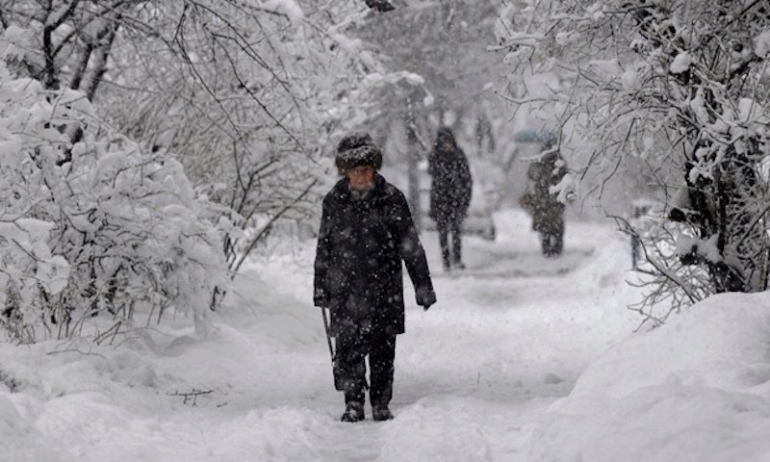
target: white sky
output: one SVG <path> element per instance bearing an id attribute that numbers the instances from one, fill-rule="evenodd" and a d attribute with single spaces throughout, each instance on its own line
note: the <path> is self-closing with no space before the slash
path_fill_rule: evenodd
<path id="1" fill-rule="evenodd" d="M 269 260 L 250 263 L 207 339 L 195 336 L 189 319 L 171 319 L 154 330 L 135 330 L 111 344 L 86 341 L 15 347 L 0 342 L 0 461 L 132 461 L 495 461 L 614 462 L 627 461 L 770 462 L 770 297 L 765 294 L 716 296 L 671 319 L 664 327 L 648 333 L 633 334 L 640 319 L 625 307 L 640 296 L 625 280 L 632 279 L 628 240 L 607 224 L 568 222 L 565 255 L 559 260 L 543 260 L 525 214 L 511 210 L 496 215 L 498 238 L 495 242 L 466 238 L 466 272 L 460 275 L 441 274 L 435 234 L 424 234 L 439 302 L 426 313 L 415 306 L 412 285 L 407 283 L 407 333 L 398 338 L 392 422 L 376 423 L 369 420 L 354 425 L 337 421 L 343 409 L 342 395 L 334 390 L 320 312 L 311 306 L 313 242 L 282 245 Z M 181 393 L 211 391 L 186 404 Z"/>

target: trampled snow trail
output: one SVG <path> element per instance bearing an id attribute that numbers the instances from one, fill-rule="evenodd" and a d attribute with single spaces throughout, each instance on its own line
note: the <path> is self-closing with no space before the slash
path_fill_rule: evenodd
<path id="1" fill-rule="evenodd" d="M 521 214 L 512 212 L 498 216 L 499 238 L 493 243 L 470 237 L 465 240 L 467 271 L 449 275 L 441 273 L 435 234 L 423 234 L 439 302 L 426 313 L 412 303 L 407 308 L 407 333 L 398 337 L 392 422 L 376 423 L 369 420 L 354 425 L 337 421 L 343 409 L 342 395 L 333 389 L 330 361 L 320 314 L 311 304 L 312 246 L 303 246 L 291 255 L 251 265 L 243 274 L 230 306 L 241 307 L 222 314 L 212 335 L 205 339 L 192 335 L 189 327 L 165 330 L 171 335 L 139 337 L 132 348 L 101 352 L 106 361 L 80 357 L 62 365 L 63 370 L 39 381 L 68 381 L 61 395 L 15 403 L 35 425 L 25 437 L 31 442 L 60 441 L 63 449 L 31 454 L 26 460 L 89 461 L 427 461 L 527 461 L 528 441 L 533 425 L 555 400 L 568 394 L 582 369 L 609 345 L 629 334 L 635 323 L 625 306 L 632 291 L 622 282 L 628 262 L 627 243 L 607 224 L 569 223 L 564 257 L 547 261 L 539 255 L 536 238 Z M 211 391 L 196 397 L 194 406 L 181 395 L 198 390 Z M 406 283 L 406 300 L 413 300 L 412 283 Z"/>
<path id="2" fill-rule="evenodd" d="M 545 260 L 539 253 L 536 239 L 518 213 L 501 217 L 499 226 L 509 226 L 495 243 L 471 237 L 466 239 L 466 271 L 444 275 L 440 268 L 435 234 L 427 233 L 422 238 L 428 252 L 439 302 L 426 313 L 412 304 L 407 310 L 407 333 L 398 338 L 393 410 L 397 417 L 392 422 L 351 424 L 336 422 L 343 408 L 341 395 L 333 390 L 328 353 L 322 336 L 293 343 L 297 350 L 273 355 L 268 366 L 260 359 L 260 366 L 278 374 L 253 387 L 253 400 L 235 408 L 251 408 L 242 426 L 263 429 L 252 435 L 263 447 L 241 453 L 277 460 L 376 460 L 380 461 L 469 460 L 527 460 L 527 438 L 531 427 L 554 400 L 569 393 L 578 375 L 595 355 L 630 331 L 624 304 L 623 268 L 629 258 L 624 239 L 605 225 L 575 223 L 569 227 L 565 254 L 559 259 Z M 297 289 L 298 280 L 281 275 L 276 265 L 268 278 L 269 286 L 286 294 L 310 297 L 309 288 Z M 304 308 L 311 325 L 320 326 L 321 316 L 311 308 Z M 407 300 L 413 299 L 412 285 L 407 283 Z M 310 261 L 305 261 L 304 277 L 308 277 Z M 281 344 L 292 344 L 283 331 Z M 283 321 L 276 329 L 290 325 Z"/>

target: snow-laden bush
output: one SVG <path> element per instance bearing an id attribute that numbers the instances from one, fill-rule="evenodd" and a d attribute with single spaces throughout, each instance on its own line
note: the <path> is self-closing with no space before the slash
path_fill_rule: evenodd
<path id="1" fill-rule="evenodd" d="M 0 62 L 0 253 L 0 325 L 18 341 L 34 341 L 42 338 L 84 335 L 83 322 L 105 312 L 116 319 L 115 330 L 138 319 L 159 319 L 168 307 L 194 316 L 198 329 L 209 311 L 214 286 L 226 287 L 227 278 L 218 233 L 211 223 L 201 219 L 205 205 L 197 200 L 180 164 L 172 159 L 143 152 L 138 145 L 99 121 L 83 94 L 68 90 L 47 93 L 36 79 L 13 78 L 4 63 Z M 74 126 L 83 133 L 76 143 L 70 141 Z M 0 40 L 0 53 L 7 57 L 8 50 Z"/>
<path id="2" fill-rule="evenodd" d="M 564 128 L 562 142 L 573 141 L 584 160 L 585 179 L 596 175 L 601 192 L 611 177 L 625 170 L 627 183 L 644 180 L 646 193 L 658 198 L 668 211 L 656 232 L 644 237 L 645 255 L 652 268 L 650 309 L 663 299 L 674 300 L 674 307 L 699 301 L 704 296 L 727 291 L 761 292 L 767 289 L 770 270 L 770 224 L 767 217 L 770 194 L 767 166 L 770 155 L 770 117 L 768 60 L 770 16 L 767 2 L 747 1 L 690 2 L 674 0 L 574 0 L 533 2 L 521 0 L 504 12 L 510 24 L 500 23 L 498 38 L 506 62 L 514 66 L 512 96 L 548 116 L 551 122 Z M 633 198 L 634 192 L 624 185 L 621 193 Z"/>

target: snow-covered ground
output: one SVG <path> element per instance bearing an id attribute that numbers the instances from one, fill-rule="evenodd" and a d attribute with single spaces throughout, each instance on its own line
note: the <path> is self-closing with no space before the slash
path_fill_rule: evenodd
<path id="1" fill-rule="evenodd" d="M 605 223 L 568 223 L 565 256 L 547 261 L 540 256 L 526 216 L 517 210 L 497 214 L 498 239 L 494 242 L 466 238 L 466 271 L 454 275 L 441 273 L 435 234 L 424 234 L 439 302 L 426 313 L 412 303 L 407 306 L 407 333 L 398 337 L 393 422 L 339 423 L 343 397 L 334 388 L 321 313 L 311 305 L 313 242 L 284 244 L 267 260 L 250 262 L 208 336 L 195 336 L 189 319 L 168 319 L 163 325 L 100 342 L 52 342 L 16 347 L 0 343 L 0 461 L 9 461 L 438 461 L 671 462 L 770 461 L 770 297 L 766 294 L 716 296 L 671 319 L 664 327 L 648 333 L 633 333 L 640 320 L 625 306 L 639 298 L 639 292 L 624 282 L 631 278 L 628 240 Z M 407 283 L 407 300 L 413 300 L 412 285 Z"/>

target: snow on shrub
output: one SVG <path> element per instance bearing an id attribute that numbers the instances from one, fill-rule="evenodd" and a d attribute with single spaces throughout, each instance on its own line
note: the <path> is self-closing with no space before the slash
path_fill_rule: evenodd
<path id="1" fill-rule="evenodd" d="M 205 204 L 197 201 L 179 162 L 164 156 L 144 153 L 137 144 L 120 135 L 97 118 L 86 97 L 74 91 L 45 92 L 37 80 L 12 78 L 4 62 L 0 62 L 0 271 L 0 326 L 17 341 L 28 342 L 45 338 L 95 334 L 83 329 L 87 321 L 106 313 L 115 320 L 114 329 L 133 324 L 140 314 L 143 321 L 158 320 L 170 308 L 193 316 L 199 329 L 203 328 L 215 285 L 226 286 L 227 279 L 218 233 L 212 224 L 201 218 Z M 8 51 L 0 40 L 0 55 Z M 80 132 L 74 145 L 70 134 Z"/>

